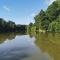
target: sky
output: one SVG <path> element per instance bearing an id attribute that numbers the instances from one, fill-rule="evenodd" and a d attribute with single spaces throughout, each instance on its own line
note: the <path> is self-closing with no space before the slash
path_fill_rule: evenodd
<path id="1" fill-rule="evenodd" d="M 47 8 L 54 0 L 0 0 L 0 18 L 2 18 L 6 20 L 6 21 L 10 21 L 10 20 L 16 23 L 17 24 L 29 24 L 31 22 L 35 23 L 34 22 L 34 16 L 38 14 L 39 13 L 41 9 L 46 10 Z"/>

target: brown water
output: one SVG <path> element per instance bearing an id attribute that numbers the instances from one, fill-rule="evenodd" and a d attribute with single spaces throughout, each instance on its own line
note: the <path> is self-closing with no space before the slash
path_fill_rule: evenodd
<path id="1" fill-rule="evenodd" d="M 43 53 L 47 53 L 52 59 L 53 60 L 60 60 L 60 34 L 56 33 L 44 33 L 46 34 L 39 33 L 41 34 L 36 34 L 36 40 L 37 38 L 36 42 L 37 46 L 41 49 Z"/>
<path id="2" fill-rule="evenodd" d="M 10 33 L 8 34 L 0 34 L 0 60 L 60 60 L 60 34 L 48 33 L 38 33 L 33 36 L 33 35 L 20 34 L 16 33 Z"/>

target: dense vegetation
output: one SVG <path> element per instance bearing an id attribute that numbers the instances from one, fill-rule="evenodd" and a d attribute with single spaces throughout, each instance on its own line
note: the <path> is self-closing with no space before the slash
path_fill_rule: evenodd
<path id="1" fill-rule="evenodd" d="M 18 25 L 14 23 L 16 22 L 8 21 L 7 23 L 4 19 L 0 18 L 0 33 L 13 32 L 26 32 L 27 30 L 27 26 L 25 25 Z"/>
<path id="2" fill-rule="evenodd" d="M 48 7 L 46 11 L 42 10 L 41 10 L 39 14 L 34 17 L 35 21 L 36 31 L 42 30 L 54 32 L 60 32 L 60 5 L 59 1 L 55 1 L 49 6 Z M 29 24 L 29 26 L 30 26 L 30 25 Z"/>
<path id="3" fill-rule="evenodd" d="M 27 30 L 28 30 L 28 33 L 34 32 L 36 28 L 35 25 L 36 24 L 30 23 Z"/>

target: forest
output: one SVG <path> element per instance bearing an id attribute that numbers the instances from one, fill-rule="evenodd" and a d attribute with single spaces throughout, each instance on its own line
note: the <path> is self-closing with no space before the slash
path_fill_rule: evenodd
<path id="1" fill-rule="evenodd" d="M 27 30 L 30 32 L 32 31 L 32 32 L 35 31 L 36 32 L 36 31 L 40 31 L 43 30 L 43 31 L 49 31 L 49 32 L 60 32 L 60 3 L 59 0 L 55 1 L 51 5 L 48 6 L 48 8 L 46 10 L 41 9 L 41 11 L 34 17 L 35 23 L 30 23 L 29 25 L 21 25 L 21 24 L 15 24 L 15 22 L 9 21 L 7 23 L 3 18 L 0 18 L 0 34 L 1 32 L 27 32 Z M 27 29 L 28 28 L 28 29 Z"/>
<path id="2" fill-rule="evenodd" d="M 34 31 L 38 31 L 42 30 L 52 32 L 60 32 L 60 4 L 59 0 L 56 0 L 58 1 L 54 1 L 51 5 L 50 4 L 46 10 L 41 9 L 41 11 L 34 17 L 35 21 L 34 25 L 33 23 L 31 23 L 29 25 L 29 30 L 32 30 L 33 27 Z"/>
<path id="3" fill-rule="evenodd" d="M 0 33 L 4 33 L 11 32 L 26 32 L 27 30 L 27 25 L 25 25 L 15 24 L 15 22 L 9 21 L 8 22 L 2 18 L 0 18 Z"/>

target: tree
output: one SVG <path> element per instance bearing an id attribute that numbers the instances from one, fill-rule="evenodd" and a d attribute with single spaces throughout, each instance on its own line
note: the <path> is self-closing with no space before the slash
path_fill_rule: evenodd
<path id="1" fill-rule="evenodd" d="M 17 25 L 15 23 L 15 22 L 10 21 L 6 22 L 3 18 L 0 18 L 0 33 L 13 32 L 25 32 L 27 30 L 26 25 L 19 25 L 21 24 Z"/>
<path id="2" fill-rule="evenodd" d="M 60 2 L 59 1 L 55 1 L 49 6 L 48 7 L 46 11 L 41 10 L 39 14 L 34 17 L 35 20 L 36 30 L 42 29 L 43 30 L 55 31 L 56 32 L 60 31 L 60 27 L 58 26 L 60 26 L 60 22 L 57 21 L 60 21 L 59 14 L 60 16 L 60 3 L 59 5 Z"/>
<path id="3" fill-rule="evenodd" d="M 57 19 L 57 18 L 60 13 L 60 11 L 59 13 L 60 9 L 58 5 L 57 1 L 54 1 L 47 9 L 46 14 L 48 15 L 49 19 L 51 22 Z"/>
<path id="4" fill-rule="evenodd" d="M 48 19 L 49 19 L 45 12 L 42 10 L 41 10 L 39 14 L 36 16 L 35 17 L 36 30 L 43 29 L 47 30 L 50 22 Z"/>

